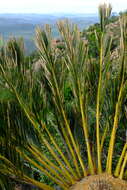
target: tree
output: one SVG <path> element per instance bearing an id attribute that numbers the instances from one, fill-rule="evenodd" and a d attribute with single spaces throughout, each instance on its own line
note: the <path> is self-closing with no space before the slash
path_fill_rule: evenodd
<path id="1" fill-rule="evenodd" d="M 83 188 L 86 189 L 127 189 L 126 177 L 127 155 L 127 142 L 121 142 L 120 147 L 120 153 L 117 160 L 113 158 L 119 154 L 115 152 L 117 139 L 117 133 L 122 127 L 124 132 L 123 137 L 126 137 L 125 121 L 126 117 L 127 83 L 126 63 L 127 57 L 126 53 L 127 49 L 127 21 L 126 16 L 122 17 L 120 21 L 121 25 L 121 33 L 119 59 L 119 66 L 114 72 L 114 66 L 111 61 L 110 52 L 112 40 L 106 32 L 106 24 L 111 12 L 111 6 L 104 5 L 99 7 L 100 19 L 100 37 L 97 42 L 99 52 L 98 60 L 90 59 L 88 52 L 88 45 L 81 39 L 79 30 L 76 25 L 71 25 L 67 22 L 59 22 L 58 27 L 61 34 L 61 37 L 65 44 L 63 52 L 52 46 L 52 41 L 51 30 L 48 25 L 44 31 L 37 27 L 36 34 L 36 44 L 40 53 L 41 67 L 39 73 L 31 72 L 25 69 L 18 69 L 22 81 L 11 80 L 14 73 L 9 69 L 10 62 L 7 58 L 0 63 L 1 75 L 1 83 L 14 97 L 25 118 L 33 128 L 37 140 L 30 138 L 25 142 L 17 144 L 17 140 L 16 136 L 10 136 L 16 151 L 16 155 L 22 160 L 26 160 L 34 172 L 36 171 L 54 181 L 50 185 L 35 179 L 23 169 L 16 165 L 3 154 L 0 157 L 0 172 L 19 181 L 32 184 L 44 190 L 51 190 L 56 189 L 56 185 L 65 190 L 69 189 L 76 190 Z M 71 90 L 71 98 L 66 98 L 67 84 Z"/>

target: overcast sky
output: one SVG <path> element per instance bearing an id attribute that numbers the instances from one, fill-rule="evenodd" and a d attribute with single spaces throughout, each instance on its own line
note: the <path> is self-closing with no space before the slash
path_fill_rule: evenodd
<path id="1" fill-rule="evenodd" d="M 98 5 L 101 0 L 0 0 L 0 13 L 61 13 L 59 12 L 66 13 L 96 13 Z M 113 11 L 117 11 L 118 12 L 127 9 L 127 0 L 110 0 L 111 3 L 113 7 Z"/>

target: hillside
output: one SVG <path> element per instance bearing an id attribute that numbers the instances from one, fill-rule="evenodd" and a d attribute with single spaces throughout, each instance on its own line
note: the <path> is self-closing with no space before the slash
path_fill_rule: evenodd
<path id="1" fill-rule="evenodd" d="M 120 15 L 116 15 L 118 16 L 112 16 L 106 24 L 106 28 L 108 36 L 106 37 L 111 37 L 112 39 L 112 44 L 111 49 L 114 55 L 117 49 L 119 49 L 119 41 L 121 33 L 120 28 L 120 23 L 119 21 Z M 89 43 L 89 51 L 92 52 L 93 57 L 97 57 L 98 55 L 98 50 L 96 41 L 98 37 L 99 39 L 100 37 L 100 24 L 96 23 L 88 27 L 88 29 L 84 29 L 82 33 L 82 37 Z"/>
<path id="2" fill-rule="evenodd" d="M 0 35 L 6 40 L 10 37 L 14 36 L 17 37 L 22 37 L 24 38 L 26 47 L 27 53 L 31 53 L 35 48 L 34 41 L 34 31 L 36 26 L 38 25 L 43 26 L 46 24 L 50 24 L 52 27 L 53 32 L 53 36 L 56 37 L 58 36 L 58 32 L 56 28 L 56 23 L 58 20 L 65 19 L 69 19 L 71 22 L 76 23 L 81 30 L 88 27 L 88 26 L 97 22 L 99 20 L 98 19 L 97 15 L 91 14 L 78 14 L 80 15 L 67 14 L 61 13 L 63 14 L 53 14 L 49 15 L 43 14 L 0 14 Z"/>

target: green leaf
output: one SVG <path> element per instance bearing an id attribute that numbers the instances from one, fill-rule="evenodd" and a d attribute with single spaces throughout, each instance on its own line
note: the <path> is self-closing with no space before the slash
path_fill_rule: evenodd
<path id="1" fill-rule="evenodd" d="M 11 91 L 9 89 L 5 88 L 1 88 L 0 91 L 0 101 L 3 102 L 12 101 L 16 98 L 15 97 Z"/>

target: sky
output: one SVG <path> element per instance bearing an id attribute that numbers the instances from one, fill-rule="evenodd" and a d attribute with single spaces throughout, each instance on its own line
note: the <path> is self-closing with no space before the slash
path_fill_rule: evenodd
<path id="1" fill-rule="evenodd" d="M 41 14 L 46 13 L 96 13 L 97 11 L 98 4 L 104 0 L 0 0 L 0 13 L 43 13 Z M 127 9 L 127 0 L 107 0 L 112 4 L 113 8 L 113 12 L 119 12 Z"/>

